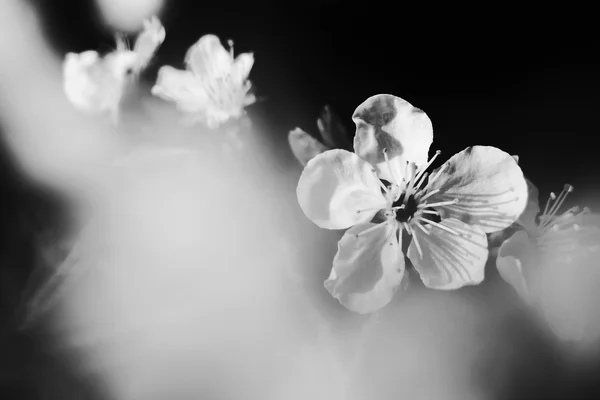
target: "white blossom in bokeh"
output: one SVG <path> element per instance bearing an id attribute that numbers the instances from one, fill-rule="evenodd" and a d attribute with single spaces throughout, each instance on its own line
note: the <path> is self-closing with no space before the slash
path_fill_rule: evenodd
<path id="1" fill-rule="evenodd" d="M 600 215 L 574 207 L 559 215 L 558 211 L 573 187 L 567 184 L 558 197 L 552 192 L 541 214 L 538 202 L 538 189 L 528 180 L 530 194 L 528 206 L 517 222 L 520 229 L 500 246 L 496 265 L 503 279 L 513 286 L 521 297 L 544 315 L 553 331 L 562 339 L 588 342 L 600 337 L 600 315 L 597 311 L 600 285 L 600 266 L 598 260 L 600 244 Z"/>
<path id="2" fill-rule="evenodd" d="M 481 283 L 488 254 L 486 233 L 501 230 L 511 225 L 524 210 L 527 199 L 527 186 L 520 168 L 512 156 L 496 148 L 487 146 L 472 146 L 453 156 L 430 176 L 426 171 L 440 153 L 428 160 L 428 151 L 433 139 L 433 127 L 427 115 L 404 100 L 391 95 L 375 95 L 359 105 L 352 117 L 357 127 L 354 143 L 355 153 L 344 150 L 328 150 L 316 156 L 308 162 L 298 182 L 297 195 L 300 206 L 308 218 L 323 229 L 349 229 L 340 240 L 330 276 L 325 283 L 327 290 L 347 308 L 358 313 L 370 313 L 383 307 L 391 301 L 403 278 L 406 261 L 402 252 L 402 229 L 413 237 L 407 255 L 427 287 L 448 290 Z"/>
<path id="3" fill-rule="evenodd" d="M 94 114 L 110 113 L 114 121 L 118 120 L 120 103 L 128 84 L 146 67 L 156 50 L 165 39 L 165 31 L 161 23 L 155 16 L 144 22 L 144 29 L 139 35 L 132 50 L 129 49 L 122 35 L 116 35 L 117 49 L 101 57 L 96 51 L 90 50 L 80 53 L 68 53 L 65 58 L 63 66 L 63 82 L 65 94 L 70 102 L 79 110 Z"/>
<path id="4" fill-rule="evenodd" d="M 256 99 L 254 95 L 249 92 L 252 86 L 248 78 L 251 69 L 254 63 L 254 57 L 252 53 L 243 53 L 234 58 L 231 40 L 229 52 L 223 47 L 219 38 L 214 35 L 204 35 L 188 51 L 185 57 L 186 70 L 181 70 L 168 66 L 163 66 L 159 71 L 156 84 L 151 90 L 154 95 L 175 103 L 178 109 L 186 114 L 186 124 L 193 124 L 201 122 L 211 128 L 215 128 L 230 120 L 239 118 L 244 115 L 244 108 L 254 103 Z"/>

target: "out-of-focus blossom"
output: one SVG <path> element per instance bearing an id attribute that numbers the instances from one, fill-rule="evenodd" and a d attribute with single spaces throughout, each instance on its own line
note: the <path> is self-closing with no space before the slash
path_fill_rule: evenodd
<path id="1" fill-rule="evenodd" d="M 120 103 L 128 83 L 146 67 L 157 49 L 165 39 L 165 31 L 161 23 L 155 16 L 144 22 L 144 28 L 137 38 L 133 50 L 129 49 L 122 35 L 116 34 L 116 50 L 101 57 L 96 51 L 90 50 L 80 53 L 67 53 L 63 65 L 63 84 L 65 93 L 69 101 L 78 109 L 93 114 L 110 113 L 116 122 L 118 118 Z"/>
<path id="2" fill-rule="evenodd" d="M 185 59 L 186 70 L 181 70 L 168 66 L 163 66 L 159 71 L 157 81 L 151 91 L 154 95 L 175 103 L 178 109 L 187 114 L 187 124 L 193 124 L 199 122 L 206 124 L 211 129 L 215 128 L 231 119 L 236 119 L 243 116 L 245 107 L 253 104 L 256 100 L 255 96 L 249 92 L 252 86 L 248 78 L 251 69 L 254 63 L 254 57 L 252 53 L 243 53 L 234 58 L 233 49 L 233 42 L 229 41 L 230 51 L 225 50 L 217 36 L 208 34 L 202 37 L 188 50 Z"/>
<path id="3" fill-rule="evenodd" d="M 300 128 L 296 128 L 288 133 L 288 139 L 290 147 L 294 155 L 303 167 L 307 165 L 308 161 L 324 151 L 332 149 L 338 149 L 353 150 L 346 130 L 339 118 L 332 110 L 330 106 L 326 105 L 323 109 L 320 116 L 317 120 L 317 124 L 321 141 L 315 138 Z"/>
<path id="4" fill-rule="evenodd" d="M 339 242 L 331 273 L 325 284 L 326 289 L 347 308 L 358 313 L 370 313 L 383 307 L 391 301 L 404 276 L 405 260 L 402 251 L 402 229 L 413 237 L 407 255 L 427 287 L 448 290 L 479 283 L 484 279 L 484 267 L 488 254 L 486 233 L 501 230 L 511 225 L 524 210 L 527 200 L 527 186 L 520 167 L 510 155 L 496 148 L 487 146 L 472 146 L 455 155 L 430 175 L 426 171 L 440 153 L 428 160 L 428 152 L 433 139 L 432 123 L 426 114 L 401 98 L 385 94 L 371 97 L 357 107 L 353 115 L 356 126 L 354 153 L 339 149 L 326 151 L 316 156 L 307 163 L 297 186 L 298 201 L 306 216 L 319 226 L 326 229 L 349 229 Z"/>
<path id="5" fill-rule="evenodd" d="M 496 264 L 500 274 L 506 282 L 512 285 L 522 298 L 533 307 L 538 309 L 546 318 L 552 330 L 563 340 L 577 340 L 588 341 L 600 337 L 600 317 L 597 306 L 599 300 L 598 291 L 600 287 L 600 267 L 598 259 L 600 244 L 600 215 L 574 207 L 561 214 L 558 211 L 573 187 L 567 184 L 558 197 L 552 192 L 542 213 L 538 201 L 538 189 L 528 180 L 530 196 L 527 207 L 516 223 L 519 228 L 500 248 Z"/>

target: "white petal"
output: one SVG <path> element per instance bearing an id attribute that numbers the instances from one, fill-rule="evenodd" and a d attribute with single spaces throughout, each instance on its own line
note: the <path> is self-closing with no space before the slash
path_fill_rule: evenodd
<path id="1" fill-rule="evenodd" d="M 185 58 L 186 67 L 198 76 L 213 79 L 229 75 L 232 71 L 233 61 L 230 53 L 223 47 L 219 38 L 211 33 L 200 38 L 187 52 Z"/>
<path id="2" fill-rule="evenodd" d="M 479 228 L 486 233 L 495 232 L 506 228 L 516 221 L 524 210 L 528 199 L 528 193 L 527 184 L 520 168 L 511 155 L 499 149 L 489 146 L 472 146 L 454 155 L 437 171 L 433 173 L 433 183 L 429 186 L 429 190 L 439 189 L 439 193 L 432 196 L 426 201 L 430 204 L 458 199 L 459 204 L 440 207 L 442 218 L 452 217 Z"/>
<path id="3" fill-rule="evenodd" d="M 349 310 L 363 314 L 374 312 L 387 305 L 392 299 L 402 281 L 405 269 L 404 262 L 404 257 L 396 235 L 397 224 L 394 222 L 371 231 L 357 238 L 356 235 L 375 225 L 371 223 L 357 225 L 348 230 L 338 244 L 338 251 L 334 259 L 330 277 L 326 280 L 325 285 L 330 294 Z"/>
<path id="4" fill-rule="evenodd" d="M 78 109 L 91 113 L 112 112 L 116 115 L 127 81 L 126 71 L 132 68 L 135 64 L 137 57 L 132 51 L 117 51 L 107 54 L 103 59 L 94 51 L 87 51 L 80 54 L 71 53 L 67 54 L 63 66 L 63 82 L 65 93 L 69 101 Z"/>
<path id="5" fill-rule="evenodd" d="M 165 39 L 166 32 L 160 21 L 157 17 L 153 16 L 152 18 L 144 21 L 143 30 L 138 36 L 135 43 L 133 51 L 138 55 L 138 65 L 137 69 L 140 70 L 147 66 L 158 48 L 163 42 Z"/>
<path id="6" fill-rule="evenodd" d="M 253 53 L 242 53 L 236 58 L 234 62 L 234 66 L 232 74 L 232 79 L 235 86 L 241 88 L 243 87 L 244 83 L 248 78 L 251 70 L 254 64 L 254 57 Z"/>
<path id="7" fill-rule="evenodd" d="M 527 184 L 528 190 L 528 200 L 525 209 L 516 222 L 529 232 L 533 232 L 537 229 L 536 218 L 540 212 L 539 199 L 539 193 L 536 187 L 529 179 L 525 178 Z"/>
<path id="8" fill-rule="evenodd" d="M 376 167 L 379 176 L 391 182 L 395 179 L 399 180 L 404 176 L 407 162 L 411 162 L 419 166 L 425 164 L 428 160 L 428 152 L 433 139 L 433 127 L 430 119 L 423 111 L 414 107 L 406 101 L 398 97 L 387 94 L 379 94 L 371 97 L 357 107 L 353 114 L 352 118 L 356 125 L 356 132 L 354 140 L 354 147 L 356 154 Z M 389 167 L 385 161 L 383 152 L 386 149 L 390 163 Z M 390 173 L 390 167 L 394 171 Z"/>
<path id="9" fill-rule="evenodd" d="M 353 153 L 343 150 L 329 150 L 318 155 L 309 161 L 299 180 L 297 188 L 297 196 L 299 204 L 306 216 L 320 227 L 328 229 L 345 229 L 357 224 L 370 221 L 378 211 L 386 206 L 386 200 L 381 191 L 378 180 L 372 170 L 372 166 Z"/>
<path id="10" fill-rule="evenodd" d="M 306 132 L 298 128 L 297 128 L 289 132 L 288 138 L 289 144 L 292 151 L 297 160 L 304 166 L 313 158 L 317 155 L 329 149 L 328 148 Z"/>
<path id="11" fill-rule="evenodd" d="M 152 94 L 169 101 L 175 102 L 179 109 L 186 112 L 200 112 L 209 107 L 209 101 L 203 86 L 195 77 L 191 72 L 177 69 L 170 66 L 164 66 L 159 69 L 156 83 L 152 89 Z"/>
<path id="12" fill-rule="evenodd" d="M 97 100 L 99 88 L 97 84 L 91 79 L 90 69 L 102 62 L 97 52 L 93 51 L 87 51 L 79 54 L 75 53 L 68 53 L 63 63 L 63 86 L 67 98 L 77 109 L 92 110 L 97 107 L 94 106 Z"/>
<path id="13" fill-rule="evenodd" d="M 530 277 L 530 272 L 538 268 L 539 262 L 539 256 L 537 247 L 534 241 L 533 242 L 525 231 L 517 231 L 500 246 L 496 263 L 497 268 L 501 277 L 515 289 L 522 299 L 528 302 L 531 300 L 526 277 L 526 272 Z"/>
<path id="14" fill-rule="evenodd" d="M 453 230 L 456 234 L 432 225 L 425 224 L 426 234 L 418 227 L 413 228 L 413 238 L 408 251 L 408 256 L 424 283 L 428 288 L 447 290 L 457 289 L 467 285 L 476 285 L 482 282 L 484 278 L 484 268 L 488 257 L 487 238 L 485 234 L 477 228 L 466 224 L 458 220 L 450 218 L 438 223 L 447 229 Z M 422 257 L 419 252 L 419 246 L 422 252 Z"/>

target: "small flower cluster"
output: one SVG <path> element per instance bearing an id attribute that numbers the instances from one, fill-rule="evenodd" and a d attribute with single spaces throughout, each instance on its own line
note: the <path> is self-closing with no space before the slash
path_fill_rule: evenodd
<path id="1" fill-rule="evenodd" d="M 151 90 L 152 94 L 165 100 L 173 102 L 181 112 L 185 114 L 187 124 L 204 123 L 208 128 L 213 129 L 230 120 L 240 118 L 244 113 L 244 108 L 254 103 L 257 99 L 250 92 L 252 85 L 248 79 L 254 60 L 253 53 L 244 53 L 235 58 L 233 52 L 233 43 L 229 41 L 230 51 L 226 50 L 215 35 L 209 34 L 200 38 L 188 51 L 185 57 L 185 71 L 168 66 L 161 67 L 158 73 L 157 81 Z M 127 88 L 149 64 L 160 45 L 164 42 L 166 33 L 158 18 L 153 17 L 144 22 L 142 31 L 136 39 L 133 49 L 129 49 L 124 36 L 116 35 L 116 49 L 102 57 L 95 51 L 90 50 L 82 53 L 68 53 L 63 64 L 64 90 L 69 101 L 79 110 L 94 114 L 110 113 L 115 123 L 118 121 L 120 103 Z"/>
<path id="2" fill-rule="evenodd" d="M 492 256 L 502 278 L 514 287 L 521 297 L 544 316 L 560 338 L 574 340 L 600 338 L 600 319 L 595 310 L 600 286 L 600 271 L 597 260 L 600 241 L 600 215 L 575 207 L 559 215 L 560 208 L 573 187 L 567 184 L 559 197 L 552 193 L 544 209 L 540 212 L 537 188 L 523 175 L 517 157 L 491 146 L 472 146 L 453 156 L 437 169 L 428 172 L 440 152 L 428 157 L 433 138 L 432 123 L 425 113 L 399 97 L 381 93 L 368 99 L 357 107 L 352 116 L 356 129 L 351 152 L 343 126 L 327 106 L 318 121 L 322 143 L 299 128 L 292 130 L 288 136 L 292 152 L 304 168 L 297 186 L 298 202 L 305 215 L 319 227 L 334 230 L 347 229 L 340 241 L 325 288 L 347 309 L 360 313 L 371 313 L 387 305 L 398 290 L 404 288 L 406 262 L 410 262 L 427 288 L 450 290 L 481 283 L 484 278 L 484 266 Z M 498 249 L 488 249 L 494 238 L 503 240 Z M 411 242 L 405 255 L 402 251 L 403 239 Z"/>

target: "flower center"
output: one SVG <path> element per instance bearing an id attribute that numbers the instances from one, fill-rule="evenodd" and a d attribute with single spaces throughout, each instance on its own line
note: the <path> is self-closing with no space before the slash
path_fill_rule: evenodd
<path id="1" fill-rule="evenodd" d="M 434 208 L 458 203 L 457 199 L 447 201 L 428 203 L 427 199 L 439 192 L 439 189 L 428 190 L 432 183 L 440 176 L 447 164 L 443 165 L 436 174 L 431 176 L 426 171 L 441 153 L 438 149 L 435 154 L 426 164 L 418 169 L 413 163 L 407 162 L 404 177 L 401 182 L 396 176 L 388 159 L 387 150 L 382 151 L 393 183 L 379 177 L 382 192 L 388 200 L 388 206 L 379 213 L 373 220 L 377 224 L 367 231 L 386 225 L 392 221 L 402 227 L 412 236 L 421 258 L 423 254 L 417 238 L 413 233 L 417 229 L 429 236 L 431 228 L 426 225 L 431 225 L 455 235 L 459 234 L 441 223 L 440 213 Z"/>

